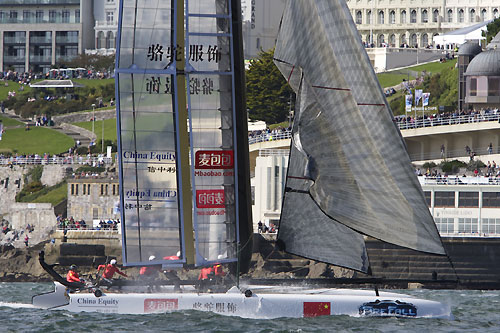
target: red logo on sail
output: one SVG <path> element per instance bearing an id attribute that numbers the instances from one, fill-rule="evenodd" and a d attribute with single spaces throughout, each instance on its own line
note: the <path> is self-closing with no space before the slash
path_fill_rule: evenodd
<path id="1" fill-rule="evenodd" d="M 225 208 L 225 201 L 224 190 L 196 190 L 196 203 L 198 208 Z"/>
<path id="2" fill-rule="evenodd" d="M 314 317 L 326 315 L 331 315 L 331 303 L 329 302 L 304 302 L 303 305 L 303 316 L 306 317 Z"/>
<path id="3" fill-rule="evenodd" d="M 176 310 L 178 309 L 178 299 L 145 299 L 144 302 L 144 313 L 158 312 L 162 312 Z"/>
<path id="4" fill-rule="evenodd" d="M 212 151 L 200 150 L 195 153 L 195 168 L 200 169 L 230 169 L 234 167 L 234 152 L 231 150 L 226 150 Z"/>

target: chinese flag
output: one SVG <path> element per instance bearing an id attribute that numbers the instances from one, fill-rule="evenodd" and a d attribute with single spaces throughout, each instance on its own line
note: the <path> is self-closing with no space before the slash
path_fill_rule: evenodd
<path id="1" fill-rule="evenodd" d="M 331 303 L 329 302 L 304 302 L 303 305 L 303 316 L 306 317 L 314 317 L 326 315 L 331 315 Z"/>

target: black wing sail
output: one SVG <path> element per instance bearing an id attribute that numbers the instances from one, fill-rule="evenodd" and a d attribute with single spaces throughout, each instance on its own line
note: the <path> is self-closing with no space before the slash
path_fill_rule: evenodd
<path id="1" fill-rule="evenodd" d="M 294 123 L 291 156 L 278 238 L 285 243 L 287 251 L 303 256 L 366 272 L 366 255 L 362 235 L 367 235 L 389 243 L 425 252 L 440 254 L 445 253 L 437 230 L 412 167 L 402 138 L 394 124 L 392 115 L 360 39 L 355 25 L 344 1 L 310 0 L 308 1 L 288 1 L 283 17 L 275 53 L 276 64 L 297 93 L 298 99 Z"/>

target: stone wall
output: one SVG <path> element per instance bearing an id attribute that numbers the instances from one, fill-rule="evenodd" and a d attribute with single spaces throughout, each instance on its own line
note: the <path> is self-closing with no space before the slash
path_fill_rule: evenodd
<path id="1" fill-rule="evenodd" d="M 17 193 L 21 190 L 24 184 L 24 175 L 26 171 L 25 167 L 17 166 L 13 166 L 11 167 L 0 167 L 0 215 L 3 215 L 9 213 L 9 209 L 15 202 L 15 197 Z M 15 184 L 17 180 L 18 184 Z"/>
<path id="2" fill-rule="evenodd" d="M 69 114 L 54 116 L 52 118 L 56 125 L 59 125 L 63 123 L 73 123 L 77 122 L 90 121 L 94 114 L 94 112 L 84 111 L 86 112 L 78 112 Z M 96 110 L 95 115 L 96 120 L 100 120 L 116 118 L 116 109 L 109 109 L 107 110 Z"/>
<path id="3" fill-rule="evenodd" d="M 63 181 L 65 177 L 65 170 L 66 166 L 60 165 L 45 165 L 43 169 L 42 177 L 41 178 L 42 185 L 53 186 Z"/>
<path id="4" fill-rule="evenodd" d="M 10 208 L 9 217 L 9 221 L 14 228 L 19 229 L 24 229 L 28 223 L 36 228 L 34 229 L 53 229 L 56 225 L 56 218 L 54 214 L 52 204 L 48 203 L 14 203 Z"/>

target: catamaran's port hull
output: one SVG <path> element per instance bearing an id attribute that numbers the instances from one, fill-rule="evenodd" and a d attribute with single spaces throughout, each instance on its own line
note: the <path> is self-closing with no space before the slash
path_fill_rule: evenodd
<path id="1" fill-rule="evenodd" d="M 37 307 L 75 312 L 94 312 L 128 314 L 160 313 L 173 311 L 190 310 L 210 311 L 221 315 L 236 316 L 245 318 L 268 319 L 283 317 L 311 317 L 325 315 L 372 316 L 424 317 L 452 319 L 452 315 L 449 307 L 438 302 L 418 299 L 399 294 L 389 293 L 381 293 L 378 298 L 373 291 L 357 290 L 344 290 L 338 291 L 325 289 L 304 291 L 296 293 L 268 293 L 264 291 L 255 293 L 248 297 L 235 288 L 225 293 L 197 293 L 193 292 L 177 293 L 172 292 L 150 293 L 109 293 L 99 297 L 89 292 L 67 293 L 65 287 L 57 283 L 55 291 L 33 297 L 33 305 Z"/>

